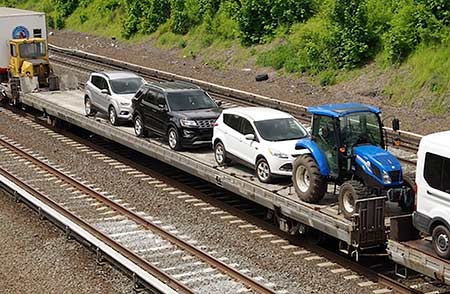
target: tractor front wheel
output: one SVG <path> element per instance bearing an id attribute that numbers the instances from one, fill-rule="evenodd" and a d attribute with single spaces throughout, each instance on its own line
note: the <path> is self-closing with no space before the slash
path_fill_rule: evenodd
<path id="1" fill-rule="evenodd" d="M 368 194 L 366 186 L 362 183 L 358 181 L 352 180 L 345 182 L 340 186 L 340 190 L 338 198 L 339 206 L 340 209 L 344 215 L 345 218 L 350 219 L 355 212 L 356 204 L 356 200 L 365 198 Z"/>
<path id="2" fill-rule="evenodd" d="M 299 156 L 294 162 L 293 165 L 293 174 L 292 178 L 294 187 L 296 192 L 300 199 L 309 203 L 318 203 L 323 197 L 326 192 L 327 188 L 327 182 L 325 178 L 321 174 L 318 166 L 316 162 L 312 156 L 308 154 Z"/>

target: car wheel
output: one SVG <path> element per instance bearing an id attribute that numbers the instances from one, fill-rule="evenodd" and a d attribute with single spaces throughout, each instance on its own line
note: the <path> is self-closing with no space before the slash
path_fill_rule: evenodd
<path id="1" fill-rule="evenodd" d="M 143 138 L 147 136 L 147 133 L 144 126 L 142 119 L 140 115 L 136 115 L 134 119 L 134 128 L 135 134 L 137 137 L 141 137 Z"/>
<path id="2" fill-rule="evenodd" d="M 437 255 L 443 258 L 449 259 L 450 257 L 450 232 L 445 225 L 438 225 L 433 229 L 432 236 L 432 246 Z"/>
<path id="3" fill-rule="evenodd" d="M 229 163 L 230 161 L 227 157 L 226 151 L 224 146 L 222 142 L 220 141 L 216 143 L 214 147 L 214 151 L 215 159 L 219 166 L 223 166 Z"/>
<path id="4" fill-rule="evenodd" d="M 116 111 L 114 107 L 112 106 L 110 106 L 109 109 L 108 114 L 109 112 L 109 120 L 112 125 L 117 126 L 118 124 L 118 120 Z"/>
<path id="5" fill-rule="evenodd" d="M 89 97 L 86 97 L 85 100 L 85 112 L 87 116 L 92 116 L 96 114 L 96 112 Z"/>
<path id="6" fill-rule="evenodd" d="M 171 127 L 168 132 L 168 139 L 169 147 L 173 150 L 178 151 L 182 149 L 180 139 L 179 134 L 176 128 L 172 127 Z"/>
<path id="7" fill-rule="evenodd" d="M 262 158 L 258 160 L 256 164 L 256 173 L 259 180 L 264 183 L 270 183 L 273 179 L 273 177 L 270 170 L 270 167 L 266 159 Z"/>

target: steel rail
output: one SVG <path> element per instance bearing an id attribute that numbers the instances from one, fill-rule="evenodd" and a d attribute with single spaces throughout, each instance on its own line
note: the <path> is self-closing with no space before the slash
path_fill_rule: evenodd
<path id="1" fill-rule="evenodd" d="M 200 80 L 175 74 L 160 70 L 149 68 L 103 56 L 82 51 L 70 49 L 49 45 L 49 51 L 57 53 L 66 56 L 70 56 L 103 65 L 111 66 L 117 69 L 132 71 L 158 80 L 177 80 L 189 82 L 199 86 L 213 94 L 220 95 L 226 99 L 269 107 L 289 112 L 302 121 L 309 121 L 311 116 L 306 106 L 300 105 L 293 103 L 279 100 L 269 97 L 240 90 L 230 88 Z M 417 151 L 420 140 L 422 136 L 414 133 L 401 130 L 397 132 L 388 127 L 384 127 L 388 135 L 388 138 L 392 140 L 400 136 L 400 141 L 405 143 L 409 150 Z"/>
<path id="2" fill-rule="evenodd" d="M 193 294 L 194 292 L 190 289 L 154 266 L 150 263 L 144 260 L 120 244 L 101 232 L 95 229 L 87 223 L 72 213 L 62 207 L 50 199 L 40 192 L 26 184 L 16 177 L 0 167 L 0 174 L 14 183 L 21 188 L 35 197 L 39 200 L 79 226 L 89 233 L 109 246 L 149 273 L 153 275 L 173 289 L 180 293 Z M 6 147 L 12 151 L 16 152 L 17 150 L 10 148 L 10 144 L 3 144 L 5 143 L 2 139 L 0 145 Z M 31 160 L 35 164 L 37 163 L 35 159 Z"/>
<path id="3" fill-rule="evenodd" d="M 261 294 L 274 294 L 274 291 L 235 269 L 227 265 L 203 251 L 180 239 L 160 227 L 137 215 L 128 209 L 120 205 L 98 193 L 94 190 L 88 187 L 50 166 L 32 156 L 2 139 L 0 139 L 0 145 L 5 147 L 31 162 L 40 168 L 57 177 L 82 192 L 96 199 L 104 204 L 126 216 L 147 229 L 157 234 L 186 251 L 231 277 L 241 282 L 250 288 Z M 183 293 L 191 293 L 193 292 L 179 282 L 169 276 L 164 274 L 163 279 L 173 284 L 176 288 L 180 288 Z M 154 267 L 149 269 L 153 271 L 159 276 L 158 270 Z"/>

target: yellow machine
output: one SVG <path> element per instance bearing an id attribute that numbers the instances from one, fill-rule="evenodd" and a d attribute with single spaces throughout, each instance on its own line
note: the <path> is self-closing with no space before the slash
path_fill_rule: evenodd
<path id="1" fill-rule="evenodd" d="M 31 79 L 35 77 L 37 78 L 39 88 L 49 88 L 49 90 L 56 90 L 58 84 L 57 77 L 54 75 L 53 70 L 49 63 L 48 53 L 46 40 L 42 38 L 33 38 L 29 39 L 13 39 L 8 42 L 10 51 L 10 59 L 8 68 L 10 75 L 10 79 L 14 80 L 16 78 L 27 77 Z"/>

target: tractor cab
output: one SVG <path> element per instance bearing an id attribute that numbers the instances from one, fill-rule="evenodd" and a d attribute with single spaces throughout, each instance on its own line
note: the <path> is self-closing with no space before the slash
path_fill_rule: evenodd
<path id="1" fill-rule="evenodd" d="M 13 39 L 8 42 L 10 53 L 9 72 L 12 77 L 28 77 L 30 78 L 37 77 L 39 87 L 48 87 L 48 79 L 52 73 L 51 69 L 49 65 L 49 61 L 46 40 L 42 38 L 34 38 L 32 39 Z"/>
<path id="2" fill-rule="evenodd" d="M 400 206 L 406 210 L 412 209 L 413 197 L 405 193 L 402 169 L 399 160 L 385 149 L 386 144 L 383 134 L 383 128 L 380 116 L 381 112 L 377 107 L 355 103 L 347 103 L 343 104 L 331 104 L 315 107 L 309 107 L 308 110 L 312 115 L 311 137 L 300 140 L 296 145 L 296 149 L 307 149 L 310 153 L 298 157 L 294 162 L 293 179 L 295 189 L 300 198 L 308 202 L 316 203 L 321 200 L 327 189 L 328 181 L 340 186 L 339 202 L 343 205 L 341 209 L 347 217 L 351 217 L 353 207 L 350 203 L 370 195 L 379 196 L 386 196 L 392 201 L 399 201 Z M 347 203 L 347 209 L 343 206 Z"/>

